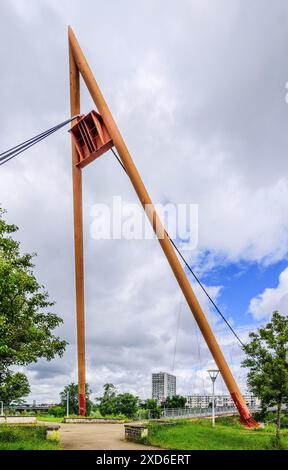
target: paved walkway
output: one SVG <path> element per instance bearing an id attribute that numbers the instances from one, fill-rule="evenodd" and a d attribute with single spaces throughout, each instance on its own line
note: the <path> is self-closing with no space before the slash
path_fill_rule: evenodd
<path id="1" fill-rule="evenodd" d="M 158 448 L 143 445 L 131 442 L 125 441 L 124 436 L 124 424 L 98 424 L 93 423 L 85 424 L 61 423 L 60 435 L 62 444 L 65 450 L 155 450 Z"/>

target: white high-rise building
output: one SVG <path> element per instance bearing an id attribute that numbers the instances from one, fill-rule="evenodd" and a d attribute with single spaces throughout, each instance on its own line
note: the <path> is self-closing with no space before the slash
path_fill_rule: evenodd
<path id="1" fill-rule="evenodd" d="M 164 401 L 169 397 L 176 395 L 176 376 L 165 372 L 161 372 L 157 373 L 152 373 L 152 398 L 159 402 Z"/>
<path id="2" fill-rule="evenodd" d="M 194 394 L 186 397 L 186 408 L 207 408 L 211 405 L 212 401 L 212 395 L 200 394 Z M 218 407 L 225 407 L 234 406 L 234 401 L 230 395 L 215 395 L 215 405 Z M 256 397 L 251 394 L 247 394 L 242 396 L 246 402 L 248 406 L 252 408 L 256 406 L 259 406 L 260 402 Z"/>

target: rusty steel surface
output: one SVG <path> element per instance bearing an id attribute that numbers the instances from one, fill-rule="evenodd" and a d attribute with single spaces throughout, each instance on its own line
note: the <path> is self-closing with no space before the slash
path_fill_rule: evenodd
<path id="1" fill-rule="evenodd" d="M 76 303 L 77 344 L 78 375 L 79 415 L 86 416 L 85 371 L 85 328 L 84 305 L 84 271 L 83 248 L 83 226 L 82 203 L 82 178 L 81 169 L 77 167 L 78 156 L 76 148 L 72 140 L 72 167 L 73 189 L 74 230 L 75 269 Z M 70 99 L 71 117 L 80 113 L 80 93 L 79 72 L 74 60 L 70 46 L 69 49 L 70 88 Z"/>
<path id="2" fill-rule="evenodd" d="M 75 147 L 76 147 L 78 159 L 76 165 L 80 168 L 84 167 L 113 147 L 113 143 L 111 138 L 100 114 L 93 110 L 88 114 L 77 119 L 76 124 L 72 126 L 70 130 Z"/>
<path id="3" fill-rule="evenodd" d="M 164 236 L 158 239 L 161 246 L 182 291 L 198 325 L 221 374 L 241 416 L 241 422 L 248 424 L 255 425 L 252 420 L 251 414 L 220 348 L 212 330 L 188 280 L 168 236 L 163 227 L 136 167 L 125 143 L 104 98 L 94 77 L 71 27 L 69 27 L 68 34 L 70 47 L 77 67 L 83 78 L 85 83 L 111 137 L 133 186 L 144 209 L 148 206 L 153 210 L 145 211 L 157 236 L 158 227 Z"/>

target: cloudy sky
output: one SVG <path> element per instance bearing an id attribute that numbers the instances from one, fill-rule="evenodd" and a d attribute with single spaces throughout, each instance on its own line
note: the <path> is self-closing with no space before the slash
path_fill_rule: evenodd
<path id="1" fill-rule="evenodd" d="M 182 0 L 181 5 L 169 0 L 78 1 L 74 0 L 0 0 L 1 107 L 0 150 L 4 150 L 69 117 L 67 25 L 72 25 L 153 199 L 157 203 L 193 203 L 199 206 L 198 248 L 184 251 L 186 256 L 244 341 L 248 332 L 268 320 L 274 309 L 286 314 L 288 303 L 288 265 L 287 261 L 288 209 L 287 153 L 288 145 L 288 106 L 286 101 L 288 74 L 288 5 L 286 0 Z M 146 398 L 151 392 L 151 371 L 163 370 L 177 374 L 179 394 L 210 391 L 205 371 L 213 362 L 156 240 L 94 240 L 91 236 L 93 206 L 97 203 L 111 204 L 114 195 L 121 196 L 126 202 L 136 203 L 136 195 L 110 151 L 85 170 L 83 176 L 84 194 L 87 379 L 93 389 L 93 396 L 99 396 L 104 383 L 112 382 L 122 391 L 130 391 Z M 48 363 L 42 360 L 26 369 L 31 383 L 31 398 L 41 402 L 56 401 L 64 385 L 77 378 L 75 339 L 75 302 L 70 138 L 65 128 L 0 169 L 0 204 L 8 210 L 7 219 L 19 226 L 18 238 L 24 251 L 37 252 L 36 269 L 38 278 L 56 302 L 55 310 L 65 321 L 58 333 L 70 342 L 65 356 Z M 245 372 L 240 369 L 241 352 L 230 333 L 196 287 L 202 305 L 240 385 L 245 392 Z M 88 113 L 94 106 L 82 85 L 82 113 Z M 225 386 L 220 378 L 217 391 L 225 393 Z"/>

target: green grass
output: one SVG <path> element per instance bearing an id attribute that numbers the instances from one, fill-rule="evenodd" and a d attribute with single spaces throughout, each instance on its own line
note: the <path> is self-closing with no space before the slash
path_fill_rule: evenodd
<path id="1" fill-rule="evenodd" d="M 60 423 L 63 422 L 64 417 L 57 417 L 49 415 L 40 415 L 42 416 L 37 415 L 37 421 L 52 422 Z"/>
<path id="2" fill-rule="evenodd" d="M 107 415 L 103 416 L 99 411 L 95 411 L 90 414 L 87 418 L 106 419 L 111 419 L 124 420 L 122 421 L 129 422 L 134 420 L 132 418 L 128 418 L 123 414 L 115 414 Z M 53 422 L 60 423 L 64 422 L 64 417 L 57 417 L 47 414 L 43 414 L 41 415 L 37 415 L 37 421 L 43 422 Z M 69 418 L 79 418 L 83 419 L 83 416 L 75 415 L 76 414 L 71 414 L 70 413 Z"/>
<path id="3" fill-rule="evenodd" d="M 56 442 L 46 440 L 46 430 L 44 426 L 11 425 L 7 424 L 2 424 L 4 425 L 0 425 L 0 450 L 55 450 L 60 449 L 60 444 Z"/>
<path id="4" fill-rule="evenodd" d="M 151 424 L 149 428 L 148 436 L 145 443 L 167 449 L 180 450 L 264 450 L 271 448 L 271 443 L 276 429 L 271 425 L 261 429 L 256 429 L 250 430 L 240 425 L 237 419 L 229 418 L 218 418 L 214 430 L 211 424 L 211 420 L 202 420 L 178 421 L 174 426 L 162 426 L 158 424 Z M 288 448 L 288 430 L 282 430 L 282 441 L 285 447 Z"/>
<path id="5" fill-rule="evenodd" d="M 79 418 L 83 419 L 87 418 L 88 421 L 90 419 L 88 418 L 103 419 L 113 419 L 122 420 L 126 422 L 130 422 L 132 420 L 131 418 L 127 418 L 125 415 L 121 414 L 107 415 L 103 416 L 99 413 L 92 412 L 91 415 L 85 417 L 74 414 L 70 414 L 68 418 Z M 37 421 L 46 422 L 55 422 L 60 423 L 64 422 L 64 417 L 56 417 L 48 414 L 46 415 L 37 415 Z"/>

